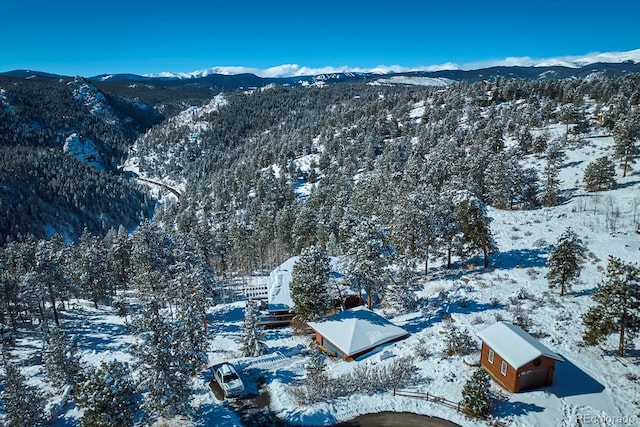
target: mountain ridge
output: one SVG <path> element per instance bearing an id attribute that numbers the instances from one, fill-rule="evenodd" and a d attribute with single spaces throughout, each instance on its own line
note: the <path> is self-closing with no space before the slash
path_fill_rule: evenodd
<path id="1" fill-rule="evenodd" d="M 598 63 L 622 63 L 627 62 L 640 63 L 640 49 L 621 52 L 599 52 L 576 56 L 566 56 L 537 59 L 529 57 L 508 57 L 502 60 L 484 61 L 472 63 L 460 66 L 454 63 L 448 63 L 440 65 L 409 67 L 379 65 L 372 68 L 344 67 L 334 67 L 328 66 L 316 68 L 301 66 L 297 64 L 284 64 L 263 69 L 238 66 L 219 66 L 188 72 L 172 72 L 168 71 L 144 74 L 147 77 L 158 77 L 188 79 L 204 77 L 213 74 L 231 75 L 236 74 L 250 73 L 262 77 L 303 77 L 319 75 L 357 73 L 366 74 L 401 74 L 407 72 L 428 72 L 460 70 L 465 71 L 474 71 L 482 69 L 503 66 L 536 67 L 534 68 L 560 66 L 570 68 L 579 68 Z"/>
<path id="2" fill-rule="evenodd" d="M 640 73 L 640 63 L 632 62 L 623 62 L 619 63 L 596 63 L 574 68 L 559 65 L 547 66 L 496 66 L 471 70 L 405 71 L 385 74 L 356 72 L 332 73 L 305 76 L 287 77 L 262 77 L 252 73 L 228 74 L 210 74 L 203 77 L 185 79 L 172 77 L 151 77 L 134 74 L 103 74 L 86 78 L 90 82 L 96 83 L 165 85 L 178 87 L 183 86 L 217 87 L 223 90 L 230 90 L 263 87 L 271 84 L 298 85 L 343 83 L 357 81 L 370 81 L 387 80 L 393 76 L 416 77 L 427 77 L 437 79 L 448 79 L 454 82 L 467 81 L 471 83 L 484 80 L 490 81 L 499 78 L 517 78 L 550 80 L 585 78 L 593 74 L 600 74 L 615 78 L 628 74 Z M 74 77 L 29 70 L 14 70 L 0 73 L 1 76 L 23 79 L 31 79 L 35 78 L 73 80 Z"/>
<path id="3" fill-rule="evenodd" d="M 251 80 L 259 86 L 273 83 L 290 84 L 306 84 L 321 81 L 329 82 L 372 79 L 397 75 L 414 75 L 422 77 L 442 77 L 454 80 L 468 80 L 472 82 L 498 76 L 493 71 L 508 75 L 510 70 L 515 77 L 531 78 L 537 73 L 542 76 L 549 71 L 556 71 L 561 78 L 580 77 L 588 75 L 581 71 L 595 66 L 595 72 L 604 72 L 616 77 L 623 73 L 640 72 L 640 49 L 630 51 L 595 53 L 579 56 L 568 56 L 538 59 L 527 57 L 509 57 L 502 60 L 477 62 L 461 66 L 453 63 L 424 67 L 379 66 L 367 69 L 346 67 L 328 67 L 312 68 L 290 63 L 263 69 L 239 66 L 219 66 L 188 72 L 166 72 L 141 74 L 129 73 L 99 74 L 86 79 L 93 82 L 149 82 L 202 81 L 206 79 L 218 82 L 238 80 Z M 53 78 L 72 79 L 72 76 L 27 69 L 19 69 L 0 72 L 0 76 L 20 78 Z"/>

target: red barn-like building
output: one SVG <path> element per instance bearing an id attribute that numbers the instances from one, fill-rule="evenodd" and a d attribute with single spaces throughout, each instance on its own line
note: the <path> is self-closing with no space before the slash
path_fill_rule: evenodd
<path id="1" fill-rule="evenodd" d="M 518 392 L 552 385 L 556 361 L 564 361 L 562 357 L 552 351 L 519 327 L 505 322 L 498 322 L 486 328 L 478 334 L 482 341 L 481 364 L 498 383 L 511 392 Z"/>

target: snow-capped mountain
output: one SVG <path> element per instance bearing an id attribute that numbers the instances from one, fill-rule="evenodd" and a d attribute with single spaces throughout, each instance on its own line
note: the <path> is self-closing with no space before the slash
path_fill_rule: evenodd
<path id="1" fill-rule="evenodd" d="M 285 64 L 264 69 L 239 66 L 220 66 L 189 72 L 165 72 L 144 74 L 145 77 L 156 78 L 177 78 L 181 79 L 202 78 L 213 74 L 228 75 L 243 74 L 247 73 L 266 78 L 279 78 L 309 76 L 321 76 L 347 74 L 351 73 L 358 74 L 388 74 L 421 71 L 431 72 L 449 70 L 465 70 L 469 71 L 484 68 L 503 66 L 534 67 L 553 67 L 558 66 L 570 68 L 578 68 L 597 63 L 611 63 L 615 64 L 627 62 L 640 63 L 640 49 L 621 52 L 592 53 L 578 56 L 567 56 L 548 58 L 510 57 L 500 60 L 494 60 L 463 64 L 448 63 L 440 65 L 405 67 L 397 65 L 381 65 L 371 68 L 364 68 L 343 66 L 337 67 L 328 66 L 317 68 L 302 66 L 295 64 Z"/>
<path id="2" fill-rule="evenodd" d="M 619 64 L 627 62 L 634 63 L 640 63 L 640 49 L 630 51 L 620 52 L 592 53 L 579 56 L 568 56 L 548 58 L 543 59 L 526 57 L 510 57 L 503 60 L 483 63 L 469 64 L 462 69 L 474 69 L 478 66 L 482 67 L 501 66 L 540 67 L 555 67 L 557 66 L 571 68 L 579 68 L 594 64 L 602 63 Z"/>

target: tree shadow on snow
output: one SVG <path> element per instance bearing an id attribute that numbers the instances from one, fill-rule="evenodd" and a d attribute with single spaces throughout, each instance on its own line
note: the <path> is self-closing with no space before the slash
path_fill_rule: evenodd
<path id="1" fill-rule="evenodd" d="M 635 186 L 638 184 L 640 184 L 640 181 L 628 181 L 630 182 L 620 183 L 616 184 L 615 188 L 617 189 L 628 188 Z"/>
<path id="2" fill-rule="evenodd" d="M 549 391 L 559 398 L 581 395 L 601 393 L 605 388 L 605 386 L 592 377 L 586 372 L 581 369 L 564 356 L 564 362 L 556 362 L 553 383 Z"/>
<path id="3" fill-rule="evenodd" d="M 523 249 L 515 249 L 505 252 L 503 252 L 496 256 L 493 266 L 503 269 L 525 268 L 540 267 L 544 267 L 546 264 L 548 254 L 552 247 L 547 247 L 545 248 Z"/>
<path id="4" fill-rule="evenodd" d="M 217 333 L 234 332 L 239 332 L 244 318 L 244 309 L 240 307 L 233 307 L 228 309 L 211 314 L 211 313 L 207 315 L 208 322 L 211 326 L 211 329 Z"/>
<path id="5" fill-rule="evenodd" d="M 594 294 L 597 290 L 596 286 L 591 288 L 583 289 L 578 291 L 572 292 L 571 291 L 571 295 L 578 297 L 583 296 L 590 296 Z"/>
<path id="6" fill-rule="evenodd" d="M 614 358 L 616 362 L 626 367 L 629 364 L 640 364 L 640 349 L 625 349 L 624 354 L 626 355 L 623 357 L 619 356 L 617 348 L 612 348 L 603 350 L 605 356 Z"/>
<path id="7" fill-rule="evenodd" d="M 499 399 L 494 402 L 492 411 L 492 415 L 498 418 L 503 418 L 511 416 L 523 416 L 533 412 L 543 412 L 545 408 L 532 403 L 527 403 L 516 401 L 511 401 L 508 399 Z"/>
<path id="8" fill-rule="evenodd" d="M 400 325 L 404 329 L 411 334 L 415 334 L 435 325 L 437 323 L 446 322 L 450 320 L 452 314 L 463 314 L 478 313 L 490 310 L 495 310 L 498 306 L 487 303 L 480 303 L 474 300 L 470 300 L 443 302 L 439 303 L 439 308 L 429 312 L 423 309 L 422 314 L 411 319 Z"/>

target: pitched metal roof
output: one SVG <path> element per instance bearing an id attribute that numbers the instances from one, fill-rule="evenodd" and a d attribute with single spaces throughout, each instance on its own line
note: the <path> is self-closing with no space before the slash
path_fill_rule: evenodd
<path id="1" fill-rule="evenodd" d="M 535 359 L 541 356 L 545 356 L 560 361 L 564 361 L 563 358 L 538 341 L 525 331 L 518 326 L 505 322 L 498 322 L 481 331 L 478 336 L 505 361 L 514 368 L 518 369 Z"/>
<path id="2" fill-rule="evenodd" d="M 408 335 L 407 331 L 399 327 L 365 307 L 361 306 L 353 309 L 342 311 L 324 320 L 317 322 L 308 322 L 309 326 L 328 340 L 343 353 L 349 356 L 374 348 L 380 345 Z"/>

